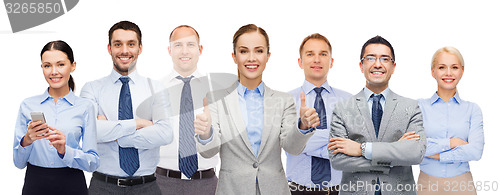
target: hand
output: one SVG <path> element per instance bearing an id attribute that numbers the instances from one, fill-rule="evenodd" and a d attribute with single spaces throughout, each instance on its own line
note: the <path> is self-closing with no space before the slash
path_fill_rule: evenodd
<path id="1" fill-rule="evenodd" d="M 97 120 L 107 120 L 106 116 L 104 115 L 97 115 Z"/>
<path id="2" fill-rule="evenodd" d="M 430 158 L 440 160 L 440 154 L 439 153 L 435 154 L 427 157 Z"/>
<path id="3" fill-rule="evenodd" d="M 30 122 L 28 125 L 28 130 L 24 136 L 23 142 L 21 144 L 22 147 L 25 147 L 30 145 L 35 141 L 39 139 L 46 138 L 47 136 L 46 134 L 49 130 L 50 129 L 46 127 L 49 126 L 45 123 L 42 123 L 42 121 L 34 121 L 36 122 L 31 121 Z"/>
<path id="4" fill-rule="evenodd" d="M 210 134 L 211 124 L 212 122 L 207 98 L 206 97 L 203 99 L 203 103 L 204 109 L 203 113 L 196 115 L 196 118 L 194 122 L 195 132 L 196 135 L 197 133 L 202 140 L 206 140 L 210 138 Z"/>
<path id="5" fill-rule="evenodd" d="M 65 154 L 66 138 L 64 134 L 60 131 L 55 128 L 48 126 L 48 129 L 52 130 L 46 134 L 47 138 L 45 138 L 51 142 L 48 144 L 54 146 L 59 154 L 63 155 Z"/>
<path id="6" fill-rule="evenodd" d="M 451 149 L 453 149 L 459 146 L 468 144 L 469 143 L 459 138 L 451 138 L 450 141 L 450 145 Z"/>
<path id="7" fill-rule="evenodd" d="M 136 123 L 136 130 L 137 130 L 141 129 L 145 127 L 152 126 L 153 124 L 153 122 L 148 120 L 142 119 L 135 119 Z"/>
<path id="8" fill-rule="evenodd" d="M 339 137 L 335 137 L 330 139 L 330 143 L 326 146 L 328 146 L 328 150 L 335 150 L 331 153 L 334 154 L 339 153 L 343 153 L 347 155 L 356 157 L 362 155 L 361 144 L 352 140 Z"/>
<path id="9" fill-rule="evenodd" d="M 418 133 L 417 135 L 415 131 L 411 131 L 406 133 L 397 141 L 408 140 L 413 140 L 418 141 L 420 140 L 420 136 Z"/>
<path id="10" fill-rule="evenodd" d="M 300 129 L 302 130 L 306 130 L 312 127 L 315 127 L 319 125 L 321 123 L 320 122 L 318 114 L 314 108 L 307 107 L 305 103 L 305 96 L 304 92 L 301 92 L 300 96 L 301 100 L 300 111 L 300 118 L 301 122 L 299 126 Z"/>

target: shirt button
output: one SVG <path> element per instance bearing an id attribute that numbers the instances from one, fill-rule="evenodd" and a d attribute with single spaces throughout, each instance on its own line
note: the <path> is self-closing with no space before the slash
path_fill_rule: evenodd
<path id="1" fill-rule="evenodd" d="M 257 168 L 258 167 L 258 163 L 254 163 L 253 166 L 253 168 Z"/>

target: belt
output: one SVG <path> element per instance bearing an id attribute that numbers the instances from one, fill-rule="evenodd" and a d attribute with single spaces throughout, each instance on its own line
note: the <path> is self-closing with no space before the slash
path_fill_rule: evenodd
<path id="1" fill-rule="evenodd" d="M 148 183 L 156 180 L 156 178 L 154 174 L 150 175 L 134 177 L 120 177 L 112 176 L 104 174 L 97 172 L 93 172 L 93 177 L 104 182 L 114 184 L 123 187 L 138 185 Z"/>
<path id="2" fill-rule="evenodd" d="M 170 170 L 171 169 L 166 169 L 159 167 L 157 167 L 156 172 L 157 175 L 160 175 L 173 178 L 189 180 L 194 179 L 203 179 L 210 178 L 214 176 L 215 176 L 215 172 L 213 168 L 206 170 L 200 171 L 196 171 L 191 178 L 188 178 L 183 175 L 180 171 Z"/>

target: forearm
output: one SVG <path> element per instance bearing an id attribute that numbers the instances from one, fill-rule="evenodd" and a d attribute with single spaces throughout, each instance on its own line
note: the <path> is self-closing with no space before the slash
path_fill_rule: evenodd
<path id="1" fill-rule="evenodd" d="M 388 142 L 372 142 L 372 165 L 389 166 L 408 166 L 420 164 L 425 154 L 425 140 L 421 140 L 417 141 L 413 140 L 404 140 L 390 143 Z"/>
<path id="2" fill-rule="evenodd" d="M 425 157 L 429 156 L 447 151 L 451 149 L 450 144 L 450 139 L 446 138 L 442 139 L 431 138 L 427 138 L 427 143 Z"/>
<path id="3" fill-rule="evenodd" d="M 98 143 L 102 143 L 114 141 L 122 137 L 133 134 L 136 132 L 136 123 L 134 119 L 130 119 L 128 120 L 113 121 L 105 120 L 99 120 L 96 122 L 97 126 L 97 141 Z"/>
<path id="4" fill-rule="evenodd" d="M 151 149 L 159 147 L 163 145 L 171 144 L 173 137 L 173 132 L 172 127 L 168 121 L 169 120 L 161 120 L 151 126 L 145 127 L 141 129 L 135 131 L 133 134 L 127 135 L 117 139 L 119 146 L 124 147 L 133 147 L 139 149 Z"/>
<path id="5" fill-rule="evenodd" d="M 99 157 L 96 151 L 91 150 L 87 151 L 84 151 L 80 149 L 76 149 L 68 146 L 66 146 L 66 152 L 64 155 L 63 161 L 68 167 L 73 168 L 80 169 L 88 172 L 92 172 L 96 170 L 98 167 L 100 162 Z"/>
<path id="6" fill-rule="evenodd" d="M 329 154 L 331 164 L 334 169 L 343 171 L 348 172 L 368 172 L 388 174 L 390 170 L 390 168 L 389 167 L 379 166 L 372 165 L 371 160 L 369 160 L 361 156 L 362 157 L 355 157 L 351 156 L 341 153 L 331 154 L 330 152 L 330 156 Z"/>

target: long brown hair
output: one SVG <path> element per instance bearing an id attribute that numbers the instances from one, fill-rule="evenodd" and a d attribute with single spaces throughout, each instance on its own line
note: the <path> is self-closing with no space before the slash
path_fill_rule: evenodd
<path id="1" fill-rule="evenodd" d="M 56 40 L 58 41 L 52 41 L 46 44 L 41 51 L 40 56 L 41 57 L 43 56 L 44 52 L 52 50 L 57 50 L 62 52 L 65 53 L 68 58 L 68 59 L 72 65 L 74 61 L 74 59 L 73 52 L 70 46 L 65 42 L 61 40 Z M 68 81 L 69 88 L 73 91 L 74 91 L 75 85 L 73 77 L 70 74 L 70 77 Z"/>

